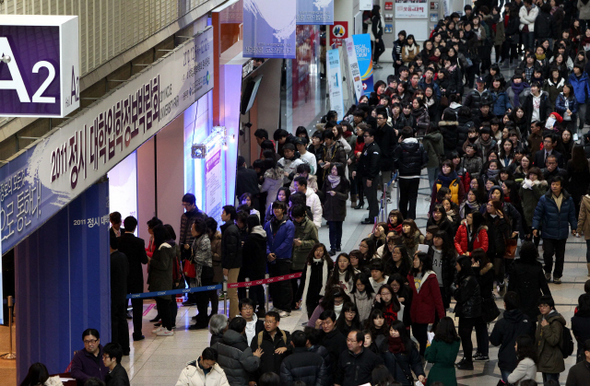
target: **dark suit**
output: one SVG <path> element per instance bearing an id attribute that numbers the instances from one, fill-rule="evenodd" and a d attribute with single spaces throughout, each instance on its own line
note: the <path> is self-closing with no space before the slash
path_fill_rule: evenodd
<path id="1" fill-rule="evenodd" d="M 538 150 L 535 154 L 534 161 L 534 165 L 539 168 L 542 169 L 546 167 L 545 158 L 545 149 L 540 149 L 542 150 Z M 558 162 L 558 166 L 561 168 L 565 167 L 564 166 L 563 156 L 558 152 L 554 150 L 550 154 L 556 157 Z"/>
<path id="2" fill-rule="evenodd" d="M 125 254 L 119 251 L 113 251 L 111 254 L 111 262 L 110 266 L 111 276 L 111 319 L 112 341 L 120 344 L 124 354 L 128 354 L 130 350 L 129 339 L 129 330 L 126 317 L 127 301 L 126 297 L 127 291 L 127 279 L 129 271 L 129 263 Z"/>
<path id="3" fill-rule="evenodd" d="M 112 243 L 114 242 L 117 242 L 118 237 L 115 231 L 111 226 L 109 229 L 110 242 L 112 246 L 113 245 L 117 245 Z M 123 235 L 125 231 L 124 228 L 120 227 L 120 235 Z"/>
<path id="4" fill-rule="evenodd" d="M 144 240 L 135 236 L 131 233 L 124 233 L 119 239 L 119 251 L 123 253 L 127 256 L 129 264 L 129 273 L 127 279 L 127 293 L 139 293 L 143 292 L 143 273 L 142 264 L 147 264 L 148 258 L 145 249 L 145 244 Z M 131 301 L 133 309 L 134 338 L 141 338 L 143 306 L 143 299 L 132 299 Z"/>

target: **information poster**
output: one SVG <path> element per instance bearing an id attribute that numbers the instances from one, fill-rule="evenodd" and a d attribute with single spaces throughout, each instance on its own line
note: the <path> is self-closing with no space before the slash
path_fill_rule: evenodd
<path id="1" fill-rule="evenodd" d="M 338 49 L 332 49 L 327 52 L 328 68 L 328 75 L 329 97 L 331 110 L 335 110 L 341 118 L 344 116 L 344 107 L 342 85 L 342 77 L 340 63 L 339 53 Z"/>
<path id="2" fill-rule="evenodd" d="M 281 58 L 296 59 L 296 8 L 297 2 L 290 0 L 244 0 L 243 23 L 243 33 L 244 37 L 243 44 L 243 57 L 276 58 Z"/>
<path id="3" fill-rule="evenodd" d="M 221 218 L 222 206 L 222 201 L 224 196 L 223 189 L 223 185 L 222 154 L 221 156 L 222 147 L 220 143 L 217 143 L 207 154 L 205 160 L 205 211 L 210 217 L 217 218 Z"/>
<path id="4" fill-rule="evenodd" d="M 342 46 L 344 41 L 348 36 L 348 22 L 344 21 L 333 22 L 334 24 L 330 29 L 330 43 L 332 48 L 337 48 Z"/>
<path id="5" fill-rule="evenodd" d="M 332 25 L 334 22 L 334 0 L 297 0 L 297 25 Z"/>
<path id="6" fill-rule="evenodd" d="M 362 81 L 363 91 L 368 96 L 373 90 L 373 72 L 372 59 L 371 40 L 369 34 L 362 34 L 358 35 L 353 35 L 353 40 Z"/>
<path id="7" fill-rule="evenodd" d="M 373 4 L 372 0 L 360 0 L 359 3 L 359 8 L 361 11 L 365 11 L 365 10 L 369 11 L 372 10 Z"/>
<path id="8" fill-rule="evenodd" d="M 363 88 L 359 66 L 354 44 L 354 42 L 352 38 L 345 39 L 345 44 L 348 58 L 350 75 L 354 89 L 355 94 L 357 102 L 357 104 L 363 94 Z"/>
<path id="9" fill-rule="evenodd" d="M 427 7 L 427 0 L 412 0 L 411 2 L 408 0 L 395 0 L 395 5 L 396 19 L 407 18 L 428 18 Z"/>

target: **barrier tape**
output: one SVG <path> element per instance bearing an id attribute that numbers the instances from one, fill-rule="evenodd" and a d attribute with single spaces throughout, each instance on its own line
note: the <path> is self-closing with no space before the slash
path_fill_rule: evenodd
<path id="1" fill-rule="evenodd" d="M 130 294 L 125 295 L 127 299 L 150 298 L 162 296 L 182 294 L 223 289 L 222 283 L 217 285 L 199 287 L 187 288 L 172 290 L 151 292 Z M 239 288 L 255 286 L 288 280 L 295 278 L 299 278 L 303 275 L 301 272 L 269 278 L 245 282 L 233 283 L 228 283 L 227 288 Z"/>

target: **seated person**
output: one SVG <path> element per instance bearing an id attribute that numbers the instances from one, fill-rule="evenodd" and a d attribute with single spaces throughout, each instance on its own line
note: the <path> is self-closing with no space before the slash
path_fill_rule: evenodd
<path id="1" fill-rule="evenodd" d="M 72 360 L 71 373 L 72 377 L 76 379 L 79 386 L 82 386 L 90 378 L 94 377 L 104 381 L 109 371 L 103 362 L 103 347 L 100 343 L 100 337 L 99 332 L 95 329 L 89 328 L 84 331 L 82 335 L 84 344 L 84 348 L 76 352 Z"/>
<path id="2" fill-rule="evenodd" d="M 105 382 L 107 386 L 129 386 L 130 384 L 127 372 L 121 364 L 121 360 L 123 355 L 123 351 L 119 343 L 108 343 L 103 349 L 103 354 L 102 359 L 104 364 L 108 369 L 109 373 L 105 376 Z"/>

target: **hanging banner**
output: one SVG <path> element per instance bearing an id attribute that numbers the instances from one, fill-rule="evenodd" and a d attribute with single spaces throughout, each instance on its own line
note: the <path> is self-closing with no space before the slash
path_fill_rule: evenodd
<path id="1" fill-rule="evenodd" d="M 330 29 L 330 44 L 332 48 L 337 48 L 343 46 L 343 40 L 348 37 L 348 22 L 344 21 L 336 21 Z"/>
<path id="2" fill-rule="evenodd" d="M 243 19 L 243 29 L 244 33 L 243 48 L 243 57 L 262 58 L 282 58 L 295 59 L 296 55 L 296 2 L 292 0 L 244 0 Z"/>
<path id="3" fill-rule="evenodd" d="M 334 0 L 297 0 L 297 25 L 332 25 L 334 22 Z"/>
<path id="4" fill-rule="evenodd" d="M 355 48 L 353 38 L 346 38 L 345 41 L 346 50 L 348 58 L 350 77 L 352 81 L 357 103 L 363 95 L 363 88 L 359 66 Z"/>
<path id="5" fill-rule="evenodd" d="M 395 16 L 397 19 L 406 18 L 428 18 L 426 0 L 418 0 L 409 4 L 406 0 L 395 0 Z"/>
<path id="6" fill-rule="evenodd" d="M 353 35 L 353 40 L 360 72 L 363 90 L 364 94 L 369 95 L 373 90 L 373 72 L 372 59 L 371 40 L 369 34 L 362 34 L 358 35 Z"/>
<path id="7" fill-rule="evenodd" d="M 362 11 L 371 11 L 373 6 L 373 1 L 371 0 L 360 0 L 359 3 L 359 9 Z"/>
<path id="8" fill-rule="evenodd" d="M 328 71 L 328 79 L 329 93 L 330 109 L 336 111 L 339 117 L 344 117 L 344 108 L 342 88 L 342 76 L 340 66 L 340 61 L 338 48 L 327 51 Z"/>

